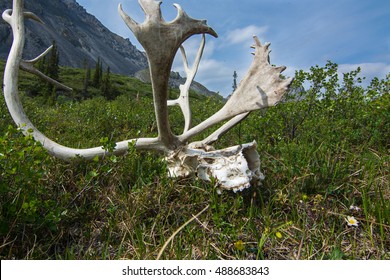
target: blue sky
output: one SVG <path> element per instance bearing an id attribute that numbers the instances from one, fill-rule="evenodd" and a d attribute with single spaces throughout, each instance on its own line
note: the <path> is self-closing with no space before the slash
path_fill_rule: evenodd
<path id="1" fill-rule="evenodd" d="M 257 35 L 262 42 L 271 42 L 271 64 L 288 66 L 284 74 L 288 76 L 294 76 L 295 71 L 301 69 L 306 70 L 315 65 L 324 66 L 328 60 L 337 63 L 341 72 L 347 72 L 361 66 L 363 75 L 369 80 L 374 77 L 384 78 L 390 71 L 390 0 L 238 0 L 164 0 L 162 6 L 163 17 L 168 21 L 174 19 L 177 13 L 172 3 L 179 3 L 189 16 L 198 19 L 207 19 L 209 24 L 220 36 L 216 39 L 208 36 L 204 54 L 196 80 L 202 83 L 211 90 L 217 91 L 226 96 L 231 93 L 234 70 L 238 72 L 238 80 L 244 76 L 252 61 L 251 48 L 253 40 L 251 35 Z M 130 38 L 131 42 L 141 49 L 138 43 L 117 13 L 117 4 L 122 3 L 124 10 L 138 22 L 143 22 L 144 15 L 136 0 L 76 0 L 90 13 L 94 15 L 110 30 L 126 38 Z M 200 36 L 194 36 L 185 45 L 189 57 L 195 55 L 200 42 Z M 174 62 L 174 71 L 178 71 L 184 76 L 183 68 L 180 56 Z"/>

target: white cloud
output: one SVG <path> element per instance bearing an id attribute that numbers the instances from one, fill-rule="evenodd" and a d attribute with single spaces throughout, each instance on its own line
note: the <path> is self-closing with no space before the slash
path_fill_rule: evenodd
<path id="1" fill-rule="evenodd" d="M 203 54 L 195 80 L 205 86 L 210 90 L 218 92 L 223 95 L 227 95 L 231 93 L 231 84 L 232 82 L 233 68 L 230 64 L 236 62 L 227 61 L 223 58 L 215 59 L 216 41 L 206 39 L 206 45 Z M 194 36 L 185 42 L 184 46 L 189 65 L 191 68 L 198 52 L 201 40 L 199 36 Z M 179 51 L 176 56 L 172 70 L 179 72 L 181 76 L 185 77 L 187 75 L 185 74 L 181 52 Z"/>
<path id="2" fill-rule="evenodd" d="M 231 72 L 231 68 L 229 67 L 223 62 L 213 59 L 208 59 L 203 61 L 202 62 L 200 68 L 199 74 L 199 78 L 205 82 L 206 83 L 218 83 L 226 81 L 226 78 L 228 78 L 234 74 Z"/>
<path id="3" fill-rule="evenodd" d="M 226 40 L 227 44 L 239 44 L 249 41 L 247 40 L 251 40 L 254 35 L 258 36 L 262 36 L 268 30 L 268 26 L 261 26 L 249 25 L 249 26 L 242 28 L 238 28 L 233 30 L 228 33 L 225 40 Z"/>
<path id="4" fill-rule="evenodd" d="M 201 43 L 202 37 L 200 36 L 194 36 L 190 38 L 183 44 L 184 46 L 185 52 L 190 64 L 192 63 L 192 62 L 195 58 L 199 50 Z M 206 38 L 206 44 L 203 53 L 202 57 L 204 58 L 211 57 L 213 54 L 215 49 L 215 45 L 214 41 L 208 40 L 207 36 Z M 176 57 L 176 60 L 178 60 L 182 61 L 181 57 L 181 53 L 179 50 L 178 53 Z"/>
<path id="5" fill-rule="evenodd" d="M 218 92 L 223 95 L 227 95 L 231 92 L 232 74 L 233 76 L 232 68 L 228 66 L 225 62 L 214 59 L 208 59 L 206 58 L 201 61 L 197 75 L 194 79 L 199 82 L 205 86 L 210 90 Z M 174 64 L 174 71 L 178 71 L 182 76 L 186 76 L 181 61 Z"/>

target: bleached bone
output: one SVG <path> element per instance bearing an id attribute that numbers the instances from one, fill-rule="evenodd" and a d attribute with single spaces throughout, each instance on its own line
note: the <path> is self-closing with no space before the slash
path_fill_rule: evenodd
<path id="1" fill-rule="evenodd" d="M 254 56 L 254 60 L 249 70 L 228 101 L 223 108 L 202 123 L 191 129 L 179 137 L 180 141 L 187 141 L 207 129 L 221 122 L 235 117 L 242 114 L 276 105 L 280 100 L 292 82 L 292 78 L 284 80 L 279 75 L 287 68 L 283 66 L 279 67 L 271 66 L 269 62 L 270 44 L 268 43 L 263 46 L 257 37 L 254 36 L 255 45 L 251 47 L 255 49 Z"/>
<path id="2" fill-rule="evenodd" d="M 171 22 L 167 22 L 162 18 L 160 6 L 163 2 L 151 0 L 138 0 L 145 14 L 146 18 L 143 24 L 139 24 L 129 17 L 123 10 L 121 5 L 119 5 L 119 12 L 122 17 L 137 39 L 143 47 L 147 55 L 149 66 L 151 80 L 153 89 L 154 103 L 157 122 L 157 126 L 159 138 L 164 145 L 170 149 L 174 149 L 179 148 L 180 144 L 176 136 L 174 136 L 169 125 L 167 103 L 168 93 L 169 85 L 168 87 L 169 78 L 174 58 L 181 45 L 191 36 L 197 34 L 209 34 L 218 37 L 213 29 L 207 25 L 206 20 L 196 20 L 189 17 L 178 4 L 173 5 L 178 9 L 178 16 Z"/>
<path id="3" fill-rule="evenodd" d="M 31 122 L 25 113 L 19 97 L 18 85 L 19 73 L 19 67 L 23 69 L 22 65 L 27 63 L 22 61 L 22 53 L 25 42 L 25 28 L 24 21 L 25 17 L 35 19 L 39 18 L 31 13 L 23 13 L 23 0 L 13 0 L 13 9 L 6 10 L 2 15 L 4 20 L 11 25 L 13 33 L 13 41 L 4 72 L 3 89 L 5 100 L 10 113 L 14 121 L 21 129 L 24 134 L 32 134 L 35 140 L 41 142 L 43 146 L 51 154 L 63 160 L 69 160 L 78 156 L 88 159 L 92 159 L 98 156 L 104 156 L 108 152 L 101 147 L 85 149 L 75 149 L 61 145 L 50 139 L 40 132 Z M 136 148 L 148 150 L 168 151 L 158 138 L 140 138 L 138 139 L 132 139 L 116 143 L 116 147 L 114 153 L 118 155 L 125 154 L 128 150 L 129 144 L 133 144 Z"/>
<path id="4" fill-rule="evenodd" d="M 36 58 L 32 60 L 22 60 L 20 63 L 20 68 L 25 71 L 35 75 L 48 82 L 52 84 L 58 88 L 67 91 L 72 91 L 72 88 L 62 84 L 48 76 L 44 74 L 33 66 L 42 59 L 52 50 L 53 46 L 51 46 Z M 41 22 L 43 21 L 38 21 Z"/>
<path id="5" fill-rule="evenodd" d="M 223 149 L 206 151 L 213 148 L 211 147 L 200 149 L 191 145 L 179 150 L 167 157 L 168 168 L 171 176 L 176 177 L 187 177 L 196 175 L 202 180 L 210 182 L 214 179 L 219 189 L 235 191 L 233 192 L 241 191 L 254 185 L 259 185 L 260 181 L 264 179 L 263 175 L 260 171 L 260 162 L 256 142 L 255 142 Z"/>
<path id="6" fill-rule="evenodd" d="M 254 60 L 248 72 L 224 107 L 208 119 L 194 127 L 190 127 L 191 115 L 188 94 L 190 85 L 195 77 L 205 45 L 205 33 L 217 37 L 216 33 L 205 21 L 190 18 L 179 5 L 175 4 L 179 14 L 173 21 L 167 22 L 162 18 L 160 6 L 162 2 L 153 0 L 138 0 L 145 14 L 145 21 L 140 25 L 124 12 L 120 4 L 118 8 L 120 15 L 144 48 L 147 54 L 153 90 L 154 105 L 158 132 L 158 136 L 154 138 L 136 138 L 116 143 L 114 154 L 126 154 L 129 144 L 139 149 L 159 151 L 165 153 L 171 175 L 180 177 L 195 174 L 203 180 L 215 180 L 222 188 L 236 191 L 247 188 L 251 184 L 258 184 L 263 177 L 260 171 L 260 161 L 255 142 L 215 151 L 208 145 L 216 141 L 233 127 L 244 119 L 251 111 L 275 105 L 280 99 L 293 79 L 283 80 L 280 75 L 286 67 L 272 67 L 269 62 L 269 44 L 264 45 L 255 37 Z M 13 41 L 4 72 L 3 89 L 6 103 L 13 119 L 25 134 L 31 134 L 51 154 L 66 161 L 78 156 L 89 159 L 109 153 L 101 147 L 86 149 L 75 149 L 61 145 L 49 139 L 37 129 L 26 116 L 19 98 L 18 86 L 19 68 L 32 73 L 63 89 L 71 90 L 65 86 L 39 72 L 33 65 L 49 52 L 50 48 L 33 60 L 23 60 L 22 56 L 25 40 L 25 28 L 24 23 L 25 17 L 43 23 L 35 14 L 23 11 L 23 0 L 13 0 L 13 10 L 6 10 L 3 14 L 3 19 L 11 25 L 13 33 Z M 168 82 L 174 58 L 180 47 L 187 76 L 186 83 L 181 86 L 180 101 L 168 101 Z M 183 134 L 177 136 L 172 133 L 168 120 L 168 105 L 181 105 L 186 122 Z M 203 38 L 193 68 L 189 67 L 183 44 L 188 38 L 196 34 L 202 34 Z M 229 121 L 201 142 L 188 143 L 191 139 L 205 130 L 225 120 Z"/>
<path id="7" fill-rule="evenodd" d="M 168 100 L 168 106 L 172 106 L 179 105 L 182 111 L 184 116 L 185 122 L 184 132 L 187 132 L 189 129 L 191 124 L 192 118 L 190 106 L 189 93 L 190 87 L 195 78 L 197 72 L 199 67 L 200 62 L 204 49 L 206 40 L 204 34 L 202 34 L 202 41 L 200 46 L 192 68 L 189 68 L 188 61 L 185 51 L 184 47 L 182 45 L 180 48 L 182 54 L 184 66 L 185 71 L 187 76 L 186 81 L 184 85 L 180 85 L 180 95 L 178 99 L 174 100 Z"/>
<path id="8" fill-rule="evenodd" d="M 239 123 L 245 119 L 250 113 L 251 112 L 247 112 L 234 117 L 221 127 L 205 139 L 198 144 L 205 145 L 211 145 L 215 142 L 217 141 L 232 128 Z"/>

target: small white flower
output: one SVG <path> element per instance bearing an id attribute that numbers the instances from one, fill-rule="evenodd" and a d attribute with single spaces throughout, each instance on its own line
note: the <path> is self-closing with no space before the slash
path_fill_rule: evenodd
<path id="1" fill-rule="evenodd" d="M 357 207 L 358 206 L 351 205 L 349 209 L 353 211 L 358 211 L 356 212 L 361 211 L 361 208 Z"/>
<path id="2" fill-rule="evenodd" d="M 353 226 L 358 227 L 359 222 L 352 216 L 348 216 L 347 219 L 345 219 L 347 223 L 348 226 Z"/>

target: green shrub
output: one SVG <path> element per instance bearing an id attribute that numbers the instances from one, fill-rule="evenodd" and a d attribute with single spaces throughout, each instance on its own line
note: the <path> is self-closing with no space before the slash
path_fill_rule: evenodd
<path id="1" fill-rule="evenodd" d="M 294 258 L 311 259 L 389 259 L 390 210 L 389 167 L 390 104 L 389 95 L 389 75 L 385 80 L 374 79 L 367 88 L 362 87 L 358 69 L 339 77 L 336 64 L 328 62 L 324 67 L 312 67 L 309 72 L 298 71 L 292 90 L 279 105 L 260 112 L 254 112 L 242 123 L 230 131 L 216 145 L 216 149 L 256 140 L 262 163 L 261 168 L 266 177 L 261 186 L 238 194 L 225 193 L 218 195 L 213 185 L 194 180 L 168 179 L 165 163 L 161 155 L 136 151 L 131 145 L 125 157 L 109 156 L 89 162 L 79 159 L 66 163 L 53 158 L 29 136 L 24 136 L 13 126 L 3 98 L 0 99 L 0 258 L 33 259 L 146 259 L 155 258 L 158 251 L 175 230 L 206 206 L 211 206 L 199 219 L 183 229 L 163 255 L 167 259 L 181 258 L 290 259 Z M 69 96 L 57 100 L 56 104 L 49 104 L 41 96 L 31 97 L 26 94 L 32 82 L 30 75 L 21 74 L 21 98 L 28 116 L 43 133 L 61 144 L 79 148 L 101 146 L 112 151 L 116 141 L 143 136 L 155 137 L 157 133 L 150 86 L 131 78 L 112 74 L 110 81 L 120 93 L 114 100 L 107 101 L 97 89 L 89 88 L 91 96 L 83 98 Z M 194 125 L 200 123 L 224 105 L 222 100 L 191 93 Z M 61 68 L 60 79 L 82 93 L 84 72 L 79 69 Z M 184 121 L 179 108 L 170 108 L 170 120 L 174 133 L 181 133 Z M 353 214 L 360 222 L 359 228 L 347 228 L 344 217 Z M 351 212 L 349 205 L 360 206 L 362 212 Z M 170 96 L 177 96 L 177 90 L 170 90 Z M 198 140 L 208 135 L 207 130 Z"/>

